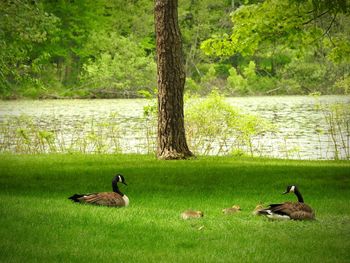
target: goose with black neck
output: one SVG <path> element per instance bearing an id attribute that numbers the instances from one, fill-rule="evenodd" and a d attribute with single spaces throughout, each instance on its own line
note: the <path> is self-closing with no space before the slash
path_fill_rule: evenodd
<path id="1" fill-rule="evenodd" d="M 113 178 L 112 182 L 112 186 L 113 192 L 101 192 L 97 193 L 79 194 L 75 194 L 68 198 L 75 202 L 96 205 L 115 207 L 125 207 L 129 205 L 129 199 L 126 195 L 121 192 L 118 186 L 118 183 L 121 183 L 127 186 L 124 176 L 120 174 L 118 174 Z"/>
<path id="2" fill-rule="evenodd" d="M 287 202 L 276 204 L 270 204 L 267 208 L 257 211 L 257 215 L 264 215 L 271 219 L 282 219 L 291 220 L 289 219 L 298 220 L 310 220 L 315 219 L 315 215 L 313 209 L 309 205 L 305 204 L 301 193 L 296 185 L 289 185 L 286 190 L 283 194 L 293 193 L 297 196 L 298 202 Z"/>

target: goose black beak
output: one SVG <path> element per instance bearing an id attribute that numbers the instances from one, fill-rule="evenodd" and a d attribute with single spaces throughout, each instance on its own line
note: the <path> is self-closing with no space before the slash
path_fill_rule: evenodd
<path id="1" fill-rule="evenodd" d="M 283 193 L 282 194 L 282 195 L 290 193 L 287 191 Z"/>
<path id="2" fill-rule="evenodd" d="M 127 183 L 123 182 L 122 183 L 127 186 Z"/>

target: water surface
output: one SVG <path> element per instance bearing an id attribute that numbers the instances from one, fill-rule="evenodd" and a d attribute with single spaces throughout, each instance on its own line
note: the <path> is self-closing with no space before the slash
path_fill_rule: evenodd
<path id="1" fill-rule="evenodd" d="M 105 100 L 97 99 L 93 100 L 55 100 L 33 101 L 29 100 L 19 101 L 0 101 L 0 120 L 3 124 L 7 120 L 24 116 L 30 117 L 39 126 L 55 132 L 62 131 L 61 140 L 72 145 L 78 142 L 78 138 L 90 133 L 95 136 L 99 136 L 98 129 L 91 130 L 91 126 L 97 123 L 102 127 L 104 122 L 113 123 L 118 131 L 114 137 L 105 135 L 106 144 L 102 147 L 108 148 L 109 141 L 118 139 L 118 151 L 128 153 L 145 153 L 154 150 L 154 142 L 150 143 L 148 139 L 154 140 L 155 131 L 154 122 L 150 128 L 144 116 L 144 106 L 150 104 L 150 100 L 142 99 L 115 99 Z M 334 159 L 334 142 L 328 133 L 329 127 L 325 120 L 324 109 L 333 104 L 338 103 L 343 105 L 350 106 L 350 96 L 322 96 L 317 98 L 308 96 L 271 96 L 269 97 L 249 97 L 227 98 L 227 102 L 247 113 L 258 115 L 274 123 L 278 128 L 276 134 L 262 138 L 256 138 L 255 143 L 259 145 L 259 151 L 254 155 L 262 155 L 283 158 L 306 159 Z M 345 140 L 349 145 L 349 131 L 344 128 L 336 140 Z M 339 158 L 346 158 L 346 150 L 339 148 L 338 152 Z M 10 138 L 1 133 L 2 144 L 9 143 Z M 17 121 L 14 128 L 14 132 L 21 128 L 21 122 Z M 96 151 L 96 147 L 88 146 L 85 151 Z M 217 154 L 214 144 L 211 154 Z M 16 151 L 13 146 L 10 151 Z M 115 148 L 109 152 L 115 152 Z"/>

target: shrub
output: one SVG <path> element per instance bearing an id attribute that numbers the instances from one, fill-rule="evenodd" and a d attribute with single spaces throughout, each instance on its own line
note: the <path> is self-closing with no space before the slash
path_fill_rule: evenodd
<path id="1" fill-rule="evenodd" d="M 110 38 L 102 40 L 109 43 L 97 58 L 91 59 L 83 67 L 84 71 L 82 75 L 81 75 L 82 87 L 90 89 L 97 96 L 101 96 L 116 97 L 120 96 L 129 97 L 134 97 L 138 95 L 137 91 L 142 89 L 151 91 L 156 84 L 156 65 L 152 57 L 146 55 L 144 50 L 130 37 L 125 37 L 117 36 L 112 34 Z"/>
<path id="2" fill-rule="evenodd" d="M 216 154 L 222 154 L 230 152 L 234 149 L 247 149 L 253 156 L 254 148 L 253 140 L 258 136 L 263 136 L 265 133 L 273 131 L 273 125 L 267 121 L 257 116 L 243 113 L 238 109 L 225 102 L 224 97 L 220 95 L 217 91 L 213 91 L 207 98 L 200 100 L 193 100 L 187 105 L 185 110 L 186 130 L 189 143 L 194 152 L 199 152 L 202 154 L 214 153 L 212 151 L 214 144 L 218 149 Z"/>
<path id="3" fill-rule="evenodd" d="M 321 86 L 329 85 L 326 80 L 328 79 L 326 75 L 327 71 L 327 67 L 325 65 L 317 63 L 300 61 L 301 60 L 295 60 L 287 65 L 284 69 L 282 73 L 282 79 L 289 80 L 293 82 L 299 84 L 300 90 L 292 89 L 295 93 L 293 94 L 309 94 L 310 92 L 319 91 Z M 293 85 L 295 89 L 298 85 Z"/>
<path id="4" fill-rule="evenodd" d="M 227 79 L 227 84 L 228 88 L 232 90 L 234 94 L 235 93 L 242 94 L 246 94 L 249 92 L 247 80 L 237 73 L 236 69 L 233 66 L 229 71 L 229 76 Z"/>
<path id="5" fill-rule="evenodd" d="M 339 94 L 343 94 L 348 95 L 350 92 L 350 75 L 349 75 L 345 77 L 344 78 L 337 81 L 335 83 L 333 87 L 333 92 Z"/>

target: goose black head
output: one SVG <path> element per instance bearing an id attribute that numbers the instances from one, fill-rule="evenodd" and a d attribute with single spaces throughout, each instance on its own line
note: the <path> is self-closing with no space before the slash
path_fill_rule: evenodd
<path id="1" fill-rule="evenodd" d="M 286 191 L 282 194 L 295 193 L 297 190 L 297 186 L 293 185 L 288 185 Z"/>
<path id="2" fill-rule="evenodd" d="M 123 175 L 119 174 L 117 174 L 114 178 L 112 182 L 114 183 L 112 184 L 117 183 L 119 182 L 125 184 L 123 185 L 127 185 L 127 184 Z"/>

